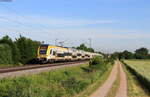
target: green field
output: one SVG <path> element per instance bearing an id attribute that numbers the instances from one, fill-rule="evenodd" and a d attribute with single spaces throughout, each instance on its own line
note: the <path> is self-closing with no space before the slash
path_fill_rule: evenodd
<path id="1" fill-rule="evenodd" d="M 140 74 L 150 81 L 150 60 L 125 60 L 124 62 L 133 69 Z"/>
<path id="2" fill-rule="evenodd" d="M 148 92 L 143 90 L 142 86 L 139 82 L 136 76 L 130 72 L 127 68 L 124 67 L 126 66 L 123 66 L 127 76 L 127 80 L 128 90 L 128 97 L 149 97 L 149 96 Z"/>

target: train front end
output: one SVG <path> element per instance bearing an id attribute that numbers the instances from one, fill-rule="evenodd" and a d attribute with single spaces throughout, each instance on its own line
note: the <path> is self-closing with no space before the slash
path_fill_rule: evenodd
<path id="1" fill-rule="evenodd" d="M 37 56 L 37 61 L 39 62 L 46 63 L 48 61 L 48 57 L 47 59 L 48 55 L 48 51 L 47 53 L 48 49 L 48 46 L 50 45 L 46 44 L 41 44 L 43 45 L 39 46 Z"/>

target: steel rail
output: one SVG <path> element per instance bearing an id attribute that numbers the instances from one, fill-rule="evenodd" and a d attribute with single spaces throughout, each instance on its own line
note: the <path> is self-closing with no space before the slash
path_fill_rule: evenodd
<path id="1" fill-rule="evenodd" d="M 34 69 L 42 68 L 47 67 L 59 66 L 64 65 L 77 64 L 78 63 L 87 62 L 89 61 L 77 61 L 73 62 L 64 62 L 58 63 L 44 64 L 36 64 L 38 65 L 34 64 L 35 65 L 31 64 L 33 65 L 28 65 L 17 67 L 9 67 L 7 68 L 8 67 L 4 68 L 0 68 L 0 73 L 5 73 L 12 72 L 25 70 Z"/>

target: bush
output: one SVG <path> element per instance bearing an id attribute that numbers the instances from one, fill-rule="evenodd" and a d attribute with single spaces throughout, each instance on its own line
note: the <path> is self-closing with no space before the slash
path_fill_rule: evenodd
<path id="1" fill-rule="evenodd" d="M 105 64 L 109 64 L 109 62 L 112 66 L 114 63 L 114 59 L 110 57 L 111 58 L 106 58 L 105 60 Z"/>
<path id="2" fill-rule="evenodd" d="M 6 44 L 0 44 L 0 64 L 12 64 L 13 62 L 12 56 L 12 52 L 10 46 Z"/>
<path id="3" fill-rule="evenodd" d="M 6 64 L 17 65 L 30 63 L 34 63 L 36 62 L 35 60 L 37 53 L 37 49 L 40 44 L 40 42 L 36 41 L 34 41 L 30 39 L 20 36 L 21 37 L 15 40 L 17 41 L 12 41 L 11 37 L 10 39 L 9 36 L 6 36 L 1 39 L 0 40 L 0 55 L 1 53 L 0 58 L 0 64 L 3 64 L 8 65 Z"/>
<path id="4" fill-rule="evenodd" d="M 21 55 L 21 57 L 20 62 L 24 64 L 31 63 L 29 62 L 34 62 L 34 60 L 36 57 L 37 53 L 37 49 L 40 44 L 40 42 L 36 41 L 34 41 L 30 39 L 20 36 L 20 38 L 16 39 L 15 43 L 16 43 Z"/>
<path id="5" fill-rule="evenodd" d="M 10 36 L 6 36 L 4 37 L 0 40 L 0 44 L 6 44 L 10 47 L 11 53 L 12 56 L 13 54 L 12 59 L 12 63 L 10 64 L 18 64 L 20 59 L 20 54 L 19 50 L 16 45 L 9 37 Z M 3 63 L 6 64 L 8 63 Z M 9 56 L 8 54 L 7 56 Z"/>
<path id="6" fill-rule="evenodd" d="M 91 59 L 89 63 L 89 67 L 93 70 L 102 69 L 100 70 L 105 70 L 106 69 L 105 66 L 106 68 L 104 59 L 99 56 L 95 56 L 95 57 Z"/>

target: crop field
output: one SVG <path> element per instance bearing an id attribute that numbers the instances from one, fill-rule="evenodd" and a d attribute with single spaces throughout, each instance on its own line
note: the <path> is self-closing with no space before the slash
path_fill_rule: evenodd
<path id="1" fill-rule="evenodd" d="M 150 81 L 150 60 L 125 60 L 124 62 L 137 72 Z"/>

